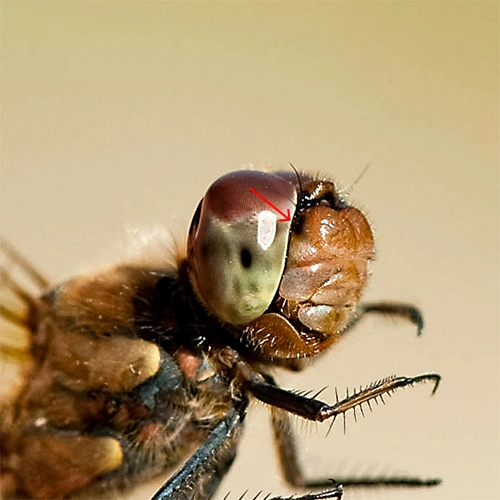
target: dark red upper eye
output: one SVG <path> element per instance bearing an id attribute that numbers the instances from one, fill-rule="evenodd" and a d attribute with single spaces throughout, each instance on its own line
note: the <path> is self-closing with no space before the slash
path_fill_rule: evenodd
<path id="1" fill-rule="evenodd" d="M 279 176 L 266 172 L 242 170 L 225 175 L 216 180 L 210 187 L 203 200 L 204 208 L 222 220 L 235 221 L 248 218 L 250 214 L 260 213 L 263 209 L 273 211 L 281 218 L 279 213 L 257 195 L 249 189 L 252 188 L 285 214 L 288 208 L 292 213 L 296 203 L 296 189 L 291 183 Z"/>

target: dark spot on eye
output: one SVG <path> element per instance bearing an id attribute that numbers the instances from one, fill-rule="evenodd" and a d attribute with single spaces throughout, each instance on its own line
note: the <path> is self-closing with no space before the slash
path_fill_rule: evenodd
<path id="1" fill-rule="evenodd" d="M 241 263 L 243 267 L 247 269 L 251 267 L 252 263 L 252 257 L 251 253 L 247 248 L 243 248 L 241 251 L 240 256 Z"/>

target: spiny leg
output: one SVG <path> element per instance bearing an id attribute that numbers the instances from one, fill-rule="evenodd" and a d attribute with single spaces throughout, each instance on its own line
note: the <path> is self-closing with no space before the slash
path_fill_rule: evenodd
<path id="1" fill-rule="evenodd" d="M 395 486 L 418 487 L 433 486 L 440 483 L 440 479 L 426 479 L 402 476 L 388 477 L 384 476 L 364 477 L 348 477 L 332 479 L 307 479 L 304 475 L 300 465 L 294 436 L 291 429 L 289 416 L 284 410 L 312 420 L 320 421 L 341 415 L 362 405 L 392 392 L 397 389 L 428 381 L 434 382 L 433 394 L 435 392 L 440 380 L 440 376 L 436 374 L 425 374 L 415 377 L 391 377 L 372 384 L 366 388 L 360 390 L 330 406 L 318 400 L 284 390 L 276 386 L 272 378 L 266 375 L 265 381 L 259 380 L 255 376 L 247 386 L 252 393 L 259 399 L 275 407 L 272 411 L 272 426 L 279 459 L 284 478 L 291 486 L 309 489 L 324 489 L 316 493 L 309 493 L 301 496 L 283 497 L 274 497 L 257 495 L 252 499 L 273 500 L 284 500 L 288 499 L 299 500 L 342 499 L 343 486 L 357 487 L 384 486 Z M 246 498 L 244 494 L 240 499 Z"/>
<path id="2" fill-rule="evenodd" d="M 389 395 L 397 389 L 406 387 L 425 382 L 434 382 L 433 395 L 436 391 L 441 377 L 437 374 L 425 374 L 414 377 L 390 377 L 371 384 L 365 388 L 357 391 L 332 405 L 327 404 L 316 399 L 288 391 L 277 387 L 271 377 L 266 377 L 265 381 L 255 376 L 247 382 L 247 386 L 251 393 L 260 400 L 275 407 L 297 415 L 306 419 L 320 422 L 332 418 L 332 425 L 338 415 L 345 416 L 346 412 L 358 409 L 363 412 L 362 408 L 365 403 L 371 410 L 371 401 L 382 400 L 384 395 Z M 279 456 L 285 479 L 293 486 L 312 488 L 324 488 L 330 485 L 330 479 L 309 480 L 304 477 L 300 467 L 294 438 L 285 412 L 273 411 L 273 428 Z M 337 483 L 347 486 L 379 486 L 383 485 L 406 486 L 433 486 L 440 483 L 440 479 L 425 479 L 410 477 L 381 477 L 336 478 Z"/>
<path id="3" fill-rule="evenodd" d="M 415 385 L 419 383 L 434 382 L 433 395 L 436 391 L 441 378 L 439 374 L 424 374 L 413 377 L 395 376 L 385 378 L 357 391 L 332 405 L 325 403 L 321 401 L 286 390 L 263 380 L 251 371 L 250 376 L 244 383 L 245 387 L 259 400 L 268 404 L 297 415 L 308 420 L 321 422 L 327 419 L 334 418 L 356 408 L 360 408 L 365 402 L 369 407 L 372 400 L 383 399 L 384 395 L 392 393 L 397 389 Z"/>
<path id="4" fill-rule="evenodd" d="M 264 494 L 260 492 L 252 497 L 247 496 L 246 492 L 239 496 L 237 500 L 321 500 L 332 499 L 341 500 L 343 493 L 343 487 L 335 481 L 330 480 L 328 489 L 318 492 L 313 492 L 298 496 L 294 495 L 286 497 L 281 496 L 271 497 L 270 494 Z M 230 494 L 227 494 L 223 500 L 231 500 Z"/>
<path id="5" fill-rule="evenodd" d="M 343 486 L 333 481 L 331 479 L 329 484 L 330 489 L 315 493 L 310 493 L 303 495 L 299 496 L 293 495 L 289 497 L 281 497 L 283 496 L 269 498 L 267 496 L 265 500 L 312 500 L 335 499 L 340 500 L 343 495 Z"/>

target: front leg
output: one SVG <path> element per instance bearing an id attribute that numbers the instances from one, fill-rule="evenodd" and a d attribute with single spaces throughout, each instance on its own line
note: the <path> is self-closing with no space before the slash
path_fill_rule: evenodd
<path id="1" fill-rule="evenodd" d="M 358 407 L 362 413 L 364 403 L 370 407 L 373 400 L 379 399 L 383 400 L 383 396 L 391 393 L 398 389 L 424 382 L 434 382 L 433 395 L 437 389 L 441 377 L 437 374 L 424 374 L 413 377 L 393 376 L 371 384 L 365 388 L 355 392 L 343 399 L 338 401 L 331 406 L 319 400 L 285 390 L 263 380 L 251 371 L 251 375 L 244 384 L 248 391 L 261 401 L 268 404 L 299 416 L 306 419 L 319 422 L 342 415 L 351 409 L 355 412 Z"/>

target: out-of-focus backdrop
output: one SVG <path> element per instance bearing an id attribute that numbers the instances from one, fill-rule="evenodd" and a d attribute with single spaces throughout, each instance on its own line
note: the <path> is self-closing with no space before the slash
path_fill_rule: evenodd
<path id="1" fill-rule="evenodd" d="M 204 189 L 221 174 L 246 165 L 302 168 L 326 173 L 346 188 L 369 161 L 371 168 L 352 192 L 352 201 L 366 211 L 375 229 L 378 253 L 366 298 L 407 300 L 422 307 L 427 326 L 421 339 L 408 324 L 370 318 L 304 374 L 278 377 L 283 386 L 316 390 L 329 385 L 322 397 L 333 401 L 335 388 L 355 387 L 387 375 L 439 371 L 443 377 L 441 388 L 431 399 L 428 385 L 405 391 L 356 423 L 349 417 L 345 436 L 340 422 L 326 438 L 327 425 L 298 425 L 304 466 L 311 475 L 341 476 L 350 473 L 398 472 L 445 479 L 442 487 L 428 490 L 346 491 L 345 499 L 491 500 L 500 498 L 498 472 L 500 463 L 499 394 L 499 4 L 495 2 L 216 2 L 1 2 L 1 232 L 56 281 L 118 256 L 117 246 L 128 229 L 164 224 L 182 237 Z M 253 408 L 239 456 L 221 489 L 220 497 L 230 490 L 236 499 L 244 490 L 292 494 L 279 479 L 264 407 Z M 130 498 L 146 498 L 151 488 L 132 494 Z"/>

